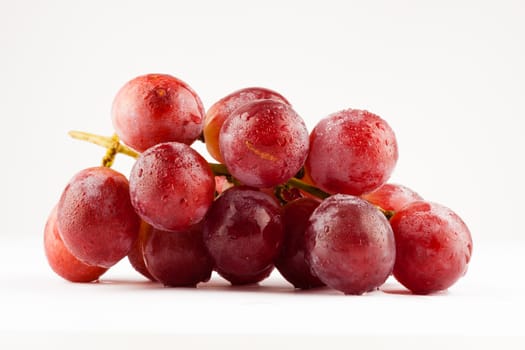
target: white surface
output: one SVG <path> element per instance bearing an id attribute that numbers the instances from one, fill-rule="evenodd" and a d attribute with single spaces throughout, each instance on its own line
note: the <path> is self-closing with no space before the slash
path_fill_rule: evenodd
<path id="1" fill-rule="evenodd" d="M 145 280 L 124 260 L 105 274 L 99 283 L 79 284 L 70 283 L 55 275 L 47 265 L 40 240 L 19 238 L 8 240 L 4 238 L 0 242 L 2 249 L 0 264 L 3 268 L 0 274 L 0 332 L 29 335 L 42 333 L 65 334 L 195 335 L 265 335 L 304 336 L 320 335 L 341 336 L 386 336 L 399 335 L 424 336 L 525 336 L 521 317 L 525 312 L 525 283 L 522 277 L 522 253 L 525 248 L 523 243 L 489 241 L 476 245 L 468 274 L 448 291 L 428 296 L 417 296 L 409 293 L 392 278 L 380 290 L 361 296 L 346 296 L 333 290 L 325 289 L 306 291 L 294 290 L 277 272 L 258 286 L 232 287 L 218 275 L 196 288 L 167 288 Z"/>

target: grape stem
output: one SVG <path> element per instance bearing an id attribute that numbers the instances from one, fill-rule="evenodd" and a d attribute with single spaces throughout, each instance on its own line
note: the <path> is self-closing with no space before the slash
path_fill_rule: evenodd
<path id="1" fill-rule="evenodd" d="M 141 154 L 121 143 L 117 135 L 110 137 L 103 136 L 80 131 L 70 131 L 69 134 L 72 138 L 89 142 L 106 148 L 107 152 L 103 160 L 103 166 L 111 166 L 115 157 L 116 153 L 121 153 L 136 159 Z M 293 176 L 285 185 L 297 188 L 314 196 L 321 199 L 324 199 L 330 196 L 330 194 Z M 230 173 L 224 164 L 216 163 L 209 163 L 211 169 L 215 176 L 226 176 L 231 183 L 240 184 Z M 376 207 L 389 219 L 394 215 L 394 211 L 385 210 L 378 206 Z"/>
<path id="2" fill-rule="evenodd" d="M 139 158 L 140 154 L 132 149 L 122 144 L 118 139 L 118 137 L 107 137 L 90 133 L 79 131 L 69 131 L 69 136 L 75 139 L 86 141 L 106 148 L 108 149 L 115 148 L 116 152 L 114 153 L 121 153 L 129 156 L 135 158 Z"/>

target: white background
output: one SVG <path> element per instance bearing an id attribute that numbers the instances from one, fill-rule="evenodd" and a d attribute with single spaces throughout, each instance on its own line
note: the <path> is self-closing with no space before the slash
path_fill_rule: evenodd
<path id="1" fill-rule="evenodd" d="M 138 75 L 152 72 L 172 74 L 186 81 L 198 92 L 206 108 L 229 92 L 248 86 L 262 86 L 274 89 L 286 96 L 311 129 L 320 118 L 344 108 L 367 109 L 385 118 L 397 134 L 401 158 L 391 180 L 409 186 L 426 198 L 447 205 L 461 215 L 471 229 L 474 241 L 473 276 L 483 276 L 481 262 L 492 259 L 490 250 L 482 251 L 496 242 L 504 255 L 506 244 L 523 243 L 523 135 L 525 123 L 525 2 L 521 1 L 256 1 L 14 1 L 0 0 L 0 144 L 2 151 L 0 178 L 0 212 L 4 242 L 24 236 L 33 244 L 41 242 L 45 220 L 67 181 L 80 169 L 99 164 L 105 150 L 69 139 L 66 131 L 75 129 L 111 135 L 110 107 L 117 90 L 128 80 Z M 127 175 L 133 161 L 120 155 L 114 167 Z M 51 273 L 40 281 L 44 283 L 55 278 Z M 39 255 L 35 263 L 46 265 Z"/>

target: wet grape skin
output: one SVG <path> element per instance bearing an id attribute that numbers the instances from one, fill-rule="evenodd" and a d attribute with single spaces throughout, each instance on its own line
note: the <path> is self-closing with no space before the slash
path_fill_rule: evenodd
<path id="1" fill-rule="evenodd" d="M 377 288 L 383 284 L 390 274 L 393 268 L 396 253 L 393 232 L 385 216 L 374 206 L 362 199 L 350 195 L 338 194 L 326 199 L 315 209 L 310 218 L 306 233 L 306 254 L 308 263 L 318 278 L 328 286 L 347 294 L 362 294 Z"/>
<path id="2" fill-rule="evenodd" d="M 144 221 L 160 230 L 169 231 L 178 231 L 186 229 L 202 220 L 213 200 L 215 189 L 215 178 L 206 160 L 194 150 L 187 145 L 176 142 L 168 142 L 151 147 L 139 157 L 133 167 L 130 176 L 130 191 L 132 203 L 136 211 Z"/>
<path id="3" fill-rule="evenodd" d="M 393 272 L 396 279 L 415 294 L 427 294 L 447 289 L 466 273 L 472 252 L 472 239 L 469 229 L 459 216 L 450 209 L 439 204 L 425 201 L 418 201 L 410 204 L 395 214 L 390 221 L 395 235 L 397 256 Z"/>
<path id="4" fill-rule="evenodd" d="M 385 183 L 391 175 L 398 158 L 397 142 L 394 133 L 388 124 L 380 117 L 367 111 L 352 109 L 347 109 L 330 115 L 322 120 L 315 126 L 310 135 L 310 150 L 305 166 L 308 174 L 315 185 L 330 193 L 341 193 L 355 195 L 360 195 L 374 190 Z"/>
<path id="5" fill-rule="evenodd" d="M 227 190 L 215 200 L 208 213 L 204 222 L 203 236 L 205 244 L 214 262 L 216 271 L 233 284 L 243 284 L 259 282 L 262 278 L 266 277 L 273 267 L 273 262 L 281 246 L 283 235 L 283 229 L 281 213 L 279 207 L 270 196 L 255 189 L 242 186 L 237 186 Z"/>
<path id="6" fill-rule="evenodd" d="M 115 131 L 122 141 L 137 151 L 142 152 L 159 143 L 175 141 L 190 144 L 198 138 L 203 128 L 205 111 L 200 98 L 189 85 L 177 78 L 166 74 L 147 74 L 135 78 L 126 83 L 118 92 L 114 99 L 112 107 L 112 120 Z"/>
<path id="7" fill-rule="evenodd" d="M 50 266 L 55 273 L 65 279 L 72 282 L 90 282 L 98 280 L 101 275 L 105 273 L 108 269 L 100 266 L 90 266 L 77 259 L 67 248 L 64 244 L 57 229 L 57 208 L 55 206 L 49 216 L 44 229 L 44 249 L 47 260 Z"/>
<path id="8" fill-rule="evenodd" d="M 262 99 L 270 99 L 290 104 L 283 96 L 276 92 L 269 89 L 258 87 L 248 87 L 234 92 L 224 97 L 212 105 L 207 111 L 205 119 L 203 133 L 207 149 L 211 156 L 219 162 L 223 163 L 223 159 L 220 153 L 219 142 L 219 133 L 224 122 L 230 115 L 236 109 L 249 102 Z"/>
<path id="9" fill-rule="evenodd" d="M 258 100 L 239 107 L 224 123 L 220 131 L 219 138 L 220 151 L 226 166 L 232 175 L 242 183 L 246 185 L 260 188 L 271 187 L 285 182 L 295 175 L 303 165 L 308 153 L 308 132 L 303 120 L 289 105 L 273 100 Z"/>
<path id="10" fill-rule="evenodd" d="M 73 177 L 64 190 L 58 203 L 57 216 L 58 229 L 65 244 L 74 256 L 89 265 L 109 267 L 115 264 L 127 255 L 138 235 L 140 221 L 131 204 L 129 192 L 129 183 L 125 176 L 112 169 L 104 167 L 95 167 L 82 170 Z"/>

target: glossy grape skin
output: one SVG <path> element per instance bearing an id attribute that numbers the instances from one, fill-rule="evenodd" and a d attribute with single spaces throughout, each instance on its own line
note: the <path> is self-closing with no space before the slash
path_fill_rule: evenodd
<path id="1" fill-rule="evenodd" d="M 219 100 L 210 107 L 206 114 L 203 132 L 208 152 L 212 157 L 223 164 L 223 159 L 220 152 L 219 143 L 219 132 L 224 122 L 235 109 L 249 102 L 261 99 L 270 99 L 290 104 L 283 96 L 276 92 L 265 88 L 257 87 L 249 87 L 234 92 Z"/>
<path id="2" fill-rule="evenodd" d="M 309 198 L 301 198 L 288 203 L 283 207 L 284 236 L 283 243 L 279 254 L 275 261 L 276 267 L 284 278 L 297 288 L 305 289 L 323 286 L 325 284 L 313 275 L 306 261 L 305 250 L 305 232 L 308 225 L 310 214 L 319 206 L 320 201 Z"/>
<path id="3" fill-rule="evenodd" d="M 138 237 L 134 244 L 133 244 L 132 248 L 128 254 L 128 259 L 131 265 L 135 270 L 148 279 L 152 281 L 156 281 L 156 280 L 147 269 L 146 264 L 144 260 L 143 249 L 143 245 L 146 238 L 147 238 L 152 227 L 144 221 L 141 220 L 140 228 Z"/>
<path id="4" fill-rule="evenodd" d="M 213 269 L 213 263 L 207 251 L 203 241 L 202 232 L 202 225 L 197 224 L 184 231 L 174 232 L 161 231 L 152 227 L 148 233 L 143 246 L 144 259 L 148 270 L 154 277 L 158 281 L 167 286 L 176 287 L 192 287 L 201 282 L 205 282 L 209 280 Z"/>
<path id="5" fill-rule="evenodd" d="M 419 194 L 407 187 L 399 184 L 386 183 L 377 189 L 360 197 L 379 207 L 385 210 L 392 211 L 397 211 L 409 204 L 416 201 L 423 200 L 423 199 Z"/>
<path id="6" fill-rule="evenodd" d="M 362 199 L 350 195 L 338 194 L 325 199 L 311 215 L 306 232 L 306 251 L 307 261 L 311 268 L 318 278 L 328 286 L 347 294 L 362 294 L 377 288 L 382 285 L 391 273 L 394 265 L 396 255 L 394 237 L 392 230 L 385 216 L 374 206 Z"/>
<path id="7" fill-rule="evenodd" d="M 423 201 L 418 201 L 410 204 L 395 214 L 390 221 L 395 235 L 397 255 L 393 273 L 396 279 L 415 294 L 427 294 L 447 289 L 466 273 L 472 252 L 472 239 L 469 229 L 459 216 L 449 209 L 439 204 Z"/>
<path id="8" fill-rule="evenodd" d="M 310 177 L 317 186 L 330 193 L 344 193 L 358 196 L 374 190 L 384 184 L 390 176 L 398 159 L 398 152 L 397 143 L 394 133 L 388 124 L 378 116 L 367 111 L 352 109 L 348 109 L 330 115 L 319 122 L 312 131 L 310 138 L 310 151 L 305 166 Z"/>
<path id="9" fill-rule="evenodd" d="M 230 274 L 224 271 L 221 271 L 220 274 L 223 278 L 230 282 L 234 286 L 239 286 L 257 283 L 265 279 L 270 276 L 270 275 L 274 269 L 274 265 L 269 265 L 264 269 L 257 273 L 249 275 L 240 275 L 236 273 Z"/>
<path id="10" fill-rule="evenodd" d="M 115 96 L 112 107 L 112 117 L 113 125 L 118 136 L 129 146 L 140 152 L 160 143 L 173 141 L 190 144 L 198 138 L 203 128 L 205 111 L 200 99 L 193 89 L 186 83 L 172 76 L 164 74 L 147 74 L 135 78 L 125 84 Z"/>
<path id="11" fill-rule="evenodd" d="M 258 282 L 268 275 L 273 267 L 273 262 L 278 253 L 283 237 L 283 226 L 280 208 L 270 196 L 255 189 L 243 186 L 237 186 L 227 190 L 215 200 L 208 213 L 204 222 L 203 235 L 205 244 L 214 262 L 215 268 L 218 273 L 233 284 L 245 284 Z"/>
<path id="12" fill-rule="evenodd" d="M 132 204 L 141 218 L 159 230 L 168 231 L 178 231 L 186 229 L 202 220 L 214 198 L 215 184 L 214 176 L 206 160 L 190 147 L 184 144 L 175 142 L 169 142 L 154 146 L 140 155 L 132 169 L 130 176 L 130 191 Z"/>
<path id="13" fill-rule="evenodd" d="M 64 190 L 58 203 L 57 216 L 58 229 L 67 248 L 80 260 L 89 265 L 94 265 L 109 268 L 127 255 L 138 236 L 140 221 L 130 201 L 128 181 L 125 176 L 112 169 L 104 167 L 93 167 L 81 171 L 72 178 Z"/>
<path id="14" fill-rule="evenodd" d="M 303 121 L 289 105 L 273 100 L 259 100 L 245 104 L 234 111 L 226 120 L 221 129 L 219 137 L 220 150 L 226 166 L 232 175 L 242 183 L 246 185 L 260 188 L 271 187 L 285 182 L 296 174 L 304 164 L 308 151 L 308 132 Z"/>
<path id="15" fill-rule="evenodd" d="M 105 273 L 108 269 L 103 267 L 88 265 L 77 259 L 67 248 L 64 244 L 57 229 L 57 207 L 55 206 L 49 216 L 44 229 L 44 248 L 47 260 L 50 266 L 55 273 L 67 280 L 73 282 L 90 282 L 98 280 L 101 275 Z"/>

